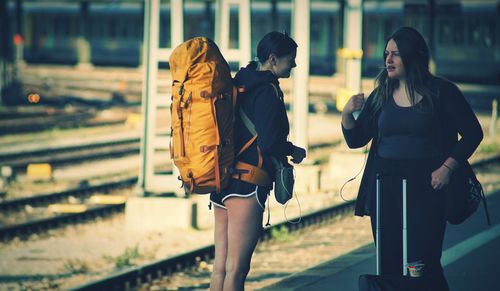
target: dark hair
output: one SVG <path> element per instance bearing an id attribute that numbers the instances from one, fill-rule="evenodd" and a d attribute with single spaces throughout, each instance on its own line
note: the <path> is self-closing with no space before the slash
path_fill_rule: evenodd
<path id="1" fill-rule="evenodd" d="M 386 57 L 385 48 L 391 39 L 396 43 L 405 69 L 407 89 L 411 99 L 412 104 L 415 104 L 415 92 L 423 96 L 432 109 L 434 105 L 436 96 L 430 89 L 429 85 L 432 75 L 429 70 L 430 55 L 428 47 L 426 42 L 422 35 L 415 29 L 411 27 L 402 27 L 395 31 L 387 40 L 384 49 L 383 60 L 385 66 Z M 400 83 L 396 80 L 389 80 L 386 68 L 384 68 L 378 75 L 376 79 L 378 87 L 377 91 L 376 110 L 380 109 Z"/>
<path id="2" fill-rule="evenodd" d="M 287 56 L 296 51 L 298 46 L 296 42 L 285 32 L 281 33 L 281 32 L 274 31 L 266 34 L 259 42 L 257 49 L 257 57 L 260 63 L 262 64 L 266 62 L 271 54 L 273 54 L 279 57 Z M 256 61 L 251 61 L 247 67 L 254 69 L 258 66 Z"/>

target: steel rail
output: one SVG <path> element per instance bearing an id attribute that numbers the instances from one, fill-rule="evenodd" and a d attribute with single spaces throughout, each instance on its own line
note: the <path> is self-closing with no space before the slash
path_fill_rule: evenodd
<path id="1" fill-rule="evenodd" d="M 0 156 L 0 164 L 11 168 L 14 175 L 25 172 L 29 164 L 47 163 L 54 167 L 81 162 L 86 162 L 130 155 L 135 154 L 139 154 L 140 150 L 139 143 L 139 138 L 133 138 L 119 141 L 113 141 L 88 145 L 74 146 L 68 148 L 64 148 L 59 151 L 54 149 L 49 149 L 45 151 L 39 149 L 36 154 L 28 153 L 18 154 L 17 157 L 4 160 Z"/>
<path id="2" fill-rule="evenodd" d="M 29 120 L 3 120 L 0 126 L 0 135 L 12 134 L 42 131 L 57 126 L 60 128 L 72 128 L 78 126 L 87 126 L 87 127 L 108 125 L 121 124 L 125 122 L 125 118 L 118 118 L 114 120 L 98 121 L 93 121 L 93 118 L 96 118 L 96 114 L 88 112 L 79 112 L 69 115 L 60 115 L 40 117 L 35 117 Z"/>
<path id="3" fill-rule="evenodd" d="M 0 152 L 0 162 L 5 164 L 12 163 L 16 163 L 17 160 L 26 159 L 33 156 L 39 156 L 48 155 L 56 153 L 58 154 L 61 153 L 79 151 L 89 149 L 96 149 L 104 147 L 134 143 L 140 142 L 140 137 L 127 137 L 113 140 L 103 141 L 94 142 L 89 144 L 80 144 L 59 146 L 55 146 L 44 148 L 33 149 L 18 151 Z"/>
<path id="4" fill-rule="evenodd" d="M 92 193 L 101 192 L 118 188 L 125 187 L 132 185 L 137 182 L 137 177 L 133 177 L 122 180 L 102 183 L 97 185 L 83 185 L 79 187 L 58 192 L 42 194 L 36 196 L 19 198 L 0 202 L 0 212 L 21 208 L 27 205 L 36 206 L 44 205 L 56 202 L 64 199 L 70 196 L 74 196 L 78 197 L 91 195 Z"/>
<path id="5" fill-rule="evenodd" d="M 42 219 L 38 219 L 17 224 L 0 227 L 0 240 L 7 240 L 15 237 L 26 238 L 30 234 L 57 227 L 68 222 L 83 221 L 92 217 L 101 216 L 107 213 L 119 211 L 123 211 L 125 203 L 113 205 L 107 205 L 92 207 L 84 212 L 80 213 L 64 214 Z M 107 191 L 119 188 L 133 186 L 137 181 L 137 177 L 135 177 L 113 182 L 109 182 L 93 186 L 85 186 L 56 193 L 49 194 L 39 197 L 39 201 L 47 200 L 60 199 L 71 195 L 75 196 L 90 195 L 96 192 Z M 6 203 L 11 207 L 19 207 L 25 204 L 28 198 L 2 203 L 1 206 L 6 207 Z"/>

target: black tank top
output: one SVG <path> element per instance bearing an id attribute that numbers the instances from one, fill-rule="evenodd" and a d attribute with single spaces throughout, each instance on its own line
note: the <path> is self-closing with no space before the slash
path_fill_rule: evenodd
<path id="1" fill-rule="evenodd" d="M 378 155 L 383 158 L 406 159 L 419 159 L 436 157 L 440 154 L 433 138 L 433 117 L 430 109 L 425 104 L 425 99 L 413 106 L 407 107 L 402 107 L 397 105 L 393 97 L 391 97 L 383 108 L 378 121 L 379 132 Z"/>

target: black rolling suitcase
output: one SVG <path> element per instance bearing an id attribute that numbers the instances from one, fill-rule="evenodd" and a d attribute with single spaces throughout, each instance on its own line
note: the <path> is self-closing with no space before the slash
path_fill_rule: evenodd
<path id="1" fill-rule="evenodd" d="M 365 274 L 359 276 L 359 291 L 422 291 L 427 290 L 425 284 L 424 277 L 411 277 L 408 275 L 407 264 L 407 230 L 406 187 L 406 179 L 402 179 L 402 195 L 403 201 L 402 205 L 403 221 L 402 227 L 403 249 L 402 276 L 395 276 L 381 275 L 381 265 L 380 261 L 381 251 L 381 243 L 382 229 L 380 225 L 380 181 L 381 183 L 380 175 L 377 174 L 376 181 L 376 200 L 377 210 L 376 247 L 376 256 L 377 266 L 376 264 L 377 275 Z"/>

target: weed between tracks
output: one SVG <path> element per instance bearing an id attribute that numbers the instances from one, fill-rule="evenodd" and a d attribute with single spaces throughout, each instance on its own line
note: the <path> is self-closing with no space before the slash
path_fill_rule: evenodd
<path id="1" fill-rule="evenodd" d="M 131 247 L 127 247 L 122 254 L 114 257 L 112 256 L 104 255 L 103 257 L 107 262 L 115 264 L 115 268 L 120 269 L 127 267 L 136 265 L 137 264 L 133 261 L 143 258 L 143 255 L 140 253 L 138 244 L 137 246 Z"/>

